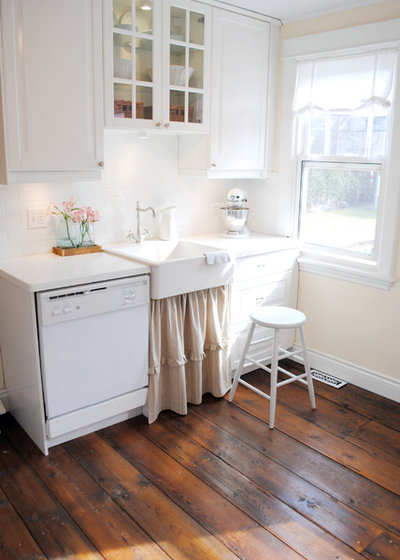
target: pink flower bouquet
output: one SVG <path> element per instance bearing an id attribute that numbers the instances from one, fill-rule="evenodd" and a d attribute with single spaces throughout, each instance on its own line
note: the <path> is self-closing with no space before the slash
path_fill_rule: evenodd
<path id="1" fill-rule="evenodd" d="M 92 238 L 93 236 L 91 225 L 100 219 L 98 211 L 93 209 L 89 206 L 83 206 L 83 207 L 76 209 L 72 215 L 72 220 L 77 224 L 79 224 L 79 235 L 77 243 L 77 247 L 81 247 L 85 245 L 93 245 L 95 244 Z"/>
<path id="2" fill-rule="evenodd" d="M 78 207 L 75 199 L 72 196 L 69 200 L 63 201 L 60 207 L 53 203 L 48 208 L 49 213 L 62 216 L 64 223 L 68 246 L 75 248 L 86 246 L 94 245 L 92 229 L 93 224 L 100 219 L 98 211 L 89 206 Z M 70 222 L 77 225 L 78 231 L 76 231 L 71 226 Z"/>

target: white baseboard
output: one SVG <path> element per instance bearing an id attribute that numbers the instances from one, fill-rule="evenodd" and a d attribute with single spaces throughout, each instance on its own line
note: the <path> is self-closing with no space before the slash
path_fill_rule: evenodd
<path id="1" fill-rule="evenodd" d="M 364 368 L 354 364 L 315 350 L 309 349 L 310 366 L 314 369 L 316 369 L 370 391 L 400 403 L 400 380 L 389 377 L 375 371 Z"/>

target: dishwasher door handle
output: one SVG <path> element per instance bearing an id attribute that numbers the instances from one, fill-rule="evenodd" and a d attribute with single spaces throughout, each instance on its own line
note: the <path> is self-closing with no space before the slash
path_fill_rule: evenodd
<path id="1" fill-rule="evenodd" d="M 136 297 L 136 294 L 134 293 L 133 293 L 126 295 L 124 298 L 124 302 L 127 304 L 133 303 Z"/>

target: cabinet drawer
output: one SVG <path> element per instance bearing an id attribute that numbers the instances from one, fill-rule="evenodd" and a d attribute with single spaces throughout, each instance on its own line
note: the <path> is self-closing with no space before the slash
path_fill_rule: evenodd
<path id="1" fill-rule="evenodd" d="M 290 271 L 269 275 L 264 282 L 260 283 L 259 279 L 245 282 L 234 283 L 232 287 L 232 323 L 235 325 L 248 321 L 250 310 L 258 305 L 266 304 L 271 305 L 292 305 L 290 294 L 292 275 Z"/>
<path id="2" fill-rule="evenodd" d="M 234 279 L 235 282 L 250 279 L 261 278 L 265 276 L 276 272 L 292 270 L 297 267 L 298 249 L 291 249 L 267 254 L 241 258 L 235 262 Z"/>

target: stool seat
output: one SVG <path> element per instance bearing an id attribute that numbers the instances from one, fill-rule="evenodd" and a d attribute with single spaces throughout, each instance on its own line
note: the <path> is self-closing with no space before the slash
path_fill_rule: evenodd
<path id="1" fill-rule="evenodd" d="M 250 315 L 251 322 L 249 330 L 233 381 L 229 397 L 231 403 L 239 383 L 270 401 L 269 422 L 269 428 L 273 430 L 275 419 L 276 399 L 277 389 L 292 382 L 297 381 L 307 385 L 312 409 L 316 408 L 315 397 L 303 327 L 307 317 L 299 310 L 282 306 L 260 306 L 252 311 Z M 267 372 L 271 375 L 270 394 L 264 392 L 241 378 L 246 360 Z M 301 344 L 301 348 L 289 351 L 279 346 L 279 334 L 281 329 L 298 329 Z M 249 356 L 248 352 L 251 345 L 272 341 L 272 354 L 256 360 Z M 304 373 L 295 374 L 278 365 L 280 360 L 285 358 L 300 358 L 304 364 Z M 256 326 L 273 330 L 273 335 L 261 340 L 252 340 Z M 278 372 L 285 374 L 288 378 L 278 382 Z"/>
<path id="2" fill-rule="evenodd" d="M 307 317 L 300 311 L 295 309 L 282 306 L 262 306 L 253 310 L 250 315 L 251 320 L 261 326 L 272 328 L 296 328 L 305 323 Z"/>

